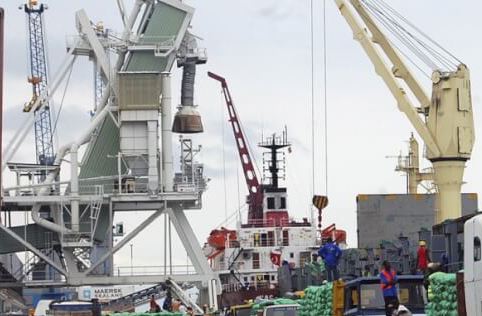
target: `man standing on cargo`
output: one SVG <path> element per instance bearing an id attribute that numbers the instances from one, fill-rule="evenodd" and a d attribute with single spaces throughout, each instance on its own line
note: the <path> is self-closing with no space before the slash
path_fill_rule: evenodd
<path id="1" fill-rule="evenodd" d="M 426 242 L 424 240 L 420 240 L 419 243 L 419 247 L 417 251 L 417 269 L 419 273 L 424 274 L 426 271 L 430 262 L 429 250 L 426 246 Z"/>
<path id="2" fill-rule="evenodd" d="M 339 279 L 338 262 L 342 254 L 341 250 L 336 244 L 330 236 L 326 243 L 319 250 L 318 255 L 322 258 L 324 262 L 327 275 L 327 281 L 332 282 Z"/>
<path id="3" fill-rule="evenodd" d="M 380 274 L 380 285 L 383 292 L 384 299 L 385 303 L 385 310 L 387 316 L 392 316 L 393 312 L 399 308 L 398 292 L 397 289 L 396 284 L 398 280 L 395 270 L 392 269 L 390 264 L 387 260 L 382 263 L 382 270 Z"/>

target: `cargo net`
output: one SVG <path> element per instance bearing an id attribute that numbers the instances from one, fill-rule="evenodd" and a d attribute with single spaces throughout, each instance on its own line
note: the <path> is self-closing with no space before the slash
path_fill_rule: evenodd
<path id="1" fill-rule="evenodd" d="M 426 316 L 458 316 L 457 307 L 456 274 L 449 274 L 441 272 L 436 272 L 429 277 L 429 283 L 428 296 L 429 302 L 426 307 Z"/>

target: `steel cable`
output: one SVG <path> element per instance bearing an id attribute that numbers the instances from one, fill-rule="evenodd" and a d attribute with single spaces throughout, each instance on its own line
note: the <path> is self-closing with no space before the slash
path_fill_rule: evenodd
<path id="1" fill-rule="evenodd" d="M 457 64 L 453 62 L 448 58 L 425 43 L 410 32 L 392 17 L 391 17 L 389 12 L 379 6 L 378 5 L 378 9 L 385 13 L 384 15 L 398 28 L 408 36 L 410 37 L 429 53 L 449 70 L 457 67 Z M 373 0 L 374 2 L 377 1 L 379 0 Z"/>
<path id="2" fill-rule="evenodd" d="M 445 70 L 450 71 L 456 69 L 457 65 L 458 64 L 453 61 L 460 62 L 458 59 L 424 33 L 391 7 L 381 0 L 361 0 L 365 8 L 393 34 L 397 37 L 399 41 L 403 44 L 420 60 L 433 70 Z M 425 38 L 433 45 L 440 50 L 439 51 L 410 32 L 407 28 L 397 21 L 397 17 L 402 22 Z"/>
<path id="3" fill-rule="evenodd" d="M 459 59 L 442 46 L 411 22 L 386 3 L 382 1 L 378 0 L 371 0 L 373 1 L 377 1 L 381 3 L 381 5 L 385 6 L 388 10 L 394 14 L 400 19 L 415 30 L 416 31 L 434 45 L 460 64 L 463 62 L 459 60 Z"/>

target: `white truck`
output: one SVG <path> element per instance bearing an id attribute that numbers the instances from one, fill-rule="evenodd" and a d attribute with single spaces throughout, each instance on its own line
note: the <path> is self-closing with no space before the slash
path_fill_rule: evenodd
<path id="1" fill-rule="evenodd" d="M 482 316 L 482 252 L 481 248 L 482 232 L 482 215 L 478 215 L 466 221 L 464 225 L 464 285 L 465 295 L 466 315 L 475 316 Z"/>

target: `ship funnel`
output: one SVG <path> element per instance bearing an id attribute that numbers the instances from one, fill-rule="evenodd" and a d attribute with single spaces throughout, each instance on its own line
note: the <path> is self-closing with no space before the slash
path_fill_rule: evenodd
<path id="1" fill-rule="evenodd" d="M 181 95 L 181 105 L 175 115 L 173 124 L 172 131 L 176 133 L 184 133 L 188 134 L 193 133 L 203 133 L 203 127 L 200 114 L 195 108 L 194 103 L 194 88 L 196 69 L 196 59 L 187 59 L 183 64 L 183 73 Z"/>

